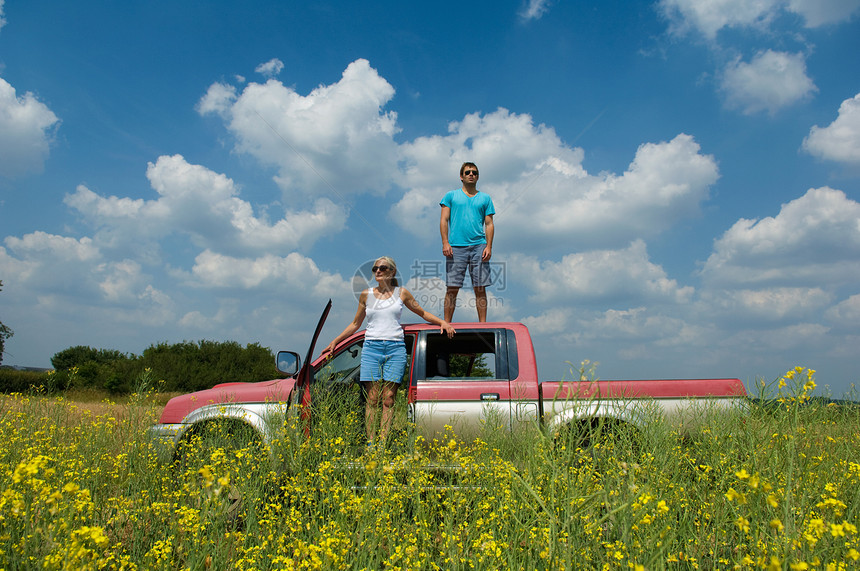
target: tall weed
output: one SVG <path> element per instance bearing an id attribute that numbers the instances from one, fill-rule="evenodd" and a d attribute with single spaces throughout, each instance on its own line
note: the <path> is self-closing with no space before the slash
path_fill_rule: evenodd
<path id="1" fill-rule="evenodd" d="M 609 424 L 587 438 L 557 439 L 534 426 L 510 435 L 501 428 L 504 419 L 490 417 L 476 439 L 463 440 L 452 427 L 430 443 L 416 436 L 406 422 L 405 397 L 399 396 L 398 424 L 386 446 L 365 449 L 361 392 L 317 393 L 311 423 L 284 405 L 267 420 L 273 439 L 268 447 L 233 425 L 219 424 L 189 440 L 174 464 L 160 466 L 143 433 L 158 413 L 154 395 L 95 414 L 66 399 L 16 395 L 0 397 L 0 567 L 20 569 L 101 568 L 152 569 L 607 569 L 848 568 L 860 560 L 860 540 L 856 526 L 860 496 L 858 408 L 826 406 L 810 397 L 815 372 L 800 368 L 763 388 L 772 403 L 727 410 L 695 402 L 695 424 L 664 418 L 653 403 L 643 403 L 652 419 L 638 430 L 623 431 Z"/>

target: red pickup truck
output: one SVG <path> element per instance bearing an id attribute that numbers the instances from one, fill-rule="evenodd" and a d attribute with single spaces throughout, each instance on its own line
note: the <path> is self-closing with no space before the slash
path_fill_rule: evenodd
<path id="1" fill-rule="evenodd" d="M 658 406 L 667 417 L 689 410 L 693 402 L 706 398 L 709 406 L 728 407 L 741 403 L 748 393 L 739 379 L 605 380 L 539 381 L 534 350 L 528 328 L 521 323 L 499 323 L 457 323 L 453 340 L 439 333 L 439 327 L 428 324 L 404 324 L 408 361 L 403 387 L 407 390 L 409 419 L 426 439 L 431 439 L 450 425 L 461 438 L 476 432 L 488 415 L 511 431 L 526 423 L 540 422 L 548 431 L 557 432 L 565 427 L 602 420 L 636 426 L 645 422 L 643 399 Z M 278 353 L 278 368 L 292 378 L 253 383 L 225 383 L 206 390 L 175 397 L 167 403 L 157 424 L 150 428 L 150 435 L 162 443 L 161 452 L 169 457 L 183 438 L 208 422 L 229 420 L 246 424 L 266 443 L 272 436 L 267 421 L 277 412 L 285 412 L 291 404 L 309 404 L 311 385 L 316 382 L 357 383 L 364 334 L 362 330 L 341 343 L 330 358 L 309 359 L 331 305 L 330 300 L 314 334 L 303 368 L 298 353 L 285 351 Z"/>

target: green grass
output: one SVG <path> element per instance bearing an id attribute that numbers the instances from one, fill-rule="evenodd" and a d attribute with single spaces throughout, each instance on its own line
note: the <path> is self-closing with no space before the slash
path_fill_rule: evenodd
<path id="1" fill-rule="evenodd" d="M 361 446 L 363 429 L 357 393 L 328 400 L 317 394 L 311 437 L 305 439 L 300 419 L 292 415 L 269 418 L 279 436 L 268 451 L 258 443 L 248 447 L 236 427 L 224 424 L 190 442 L 180 463 L 160 467 L 143 433 L 161 410 L 156 394 L 144 394 L 124 404 L 82 403 L 65 398 L 15 395 L 0 398 L 0 568 L 9 569 L 577 569 L 802 569 L 851 568 L 860 560 L 860 540 L 856 528 L 860 503 L 860 414 L 854 407 L 831 407 L 806 399 L 812 374 L 800 369 L 776 389 L 777 405 L 725 413 L 701 406 L 696 427 L 686 432 L 664 420 L 656 420 L 639 431 L 609 431 L 583 449 L 578 434 L 552 440 L 536 428 L 511 435 L 489 426 L 475 441 L 463 442 L 452 429 L 434 442 L 423 442 L 401 424 L 387 447 L 367 454 Z"/>

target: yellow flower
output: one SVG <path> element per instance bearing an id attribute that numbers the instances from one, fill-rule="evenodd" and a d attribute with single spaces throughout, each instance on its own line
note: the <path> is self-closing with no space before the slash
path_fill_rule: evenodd
<path id="1" fill-rule="evenodd" d="M 770 506 L 774 508 L 778 507 L 778 500 L 775 494 L 769 494 L 767 498 L 767 501 Z"/>
<path id="2" fill-rule="evenodd" d="M 744 494 L 738 492 L 730 487 L 728 491 L 726 492 L 725 496 L 729 501 L 733 501 L 737 500 L 741 504 L 747 503 Z"/>
<path id="3" fill-rule="evenodd" d="M 822 518 L 815 518 L 809 521 L 809 528 L 814 531 L 818 533 L 819 535 L 823 534 L 826 529 L 826 526 Z"/>
<path id="4" fill-rule="evenodd" d="M 782 533 L 784 529 L 784 525 L 782 523 L 778 518 L 774 518 L 769 523 L 770 527 L 774 529 L 780 533 Z"/>
<path id="5" fill-rule="evenodd" d="M 742 516 L 737 516 L 739 517 L 735 520 L 735 524 L 744 532 L 748 534 L 749 530 L 750 521 Z"/>
<path id="6" fill-rule="evenodd" d="M 744 469 L 741 469 L 741 470 L 735 473 L 736 477 L 739 479 L 743 480 L 750 477 L 749 473 Z"/>
<path id="7" fill-rule="evenodd" d="M 830 524 L 830 532 L 833 537 L 844 537 L 845 533 L 844 526 L 841 524 Z"/>

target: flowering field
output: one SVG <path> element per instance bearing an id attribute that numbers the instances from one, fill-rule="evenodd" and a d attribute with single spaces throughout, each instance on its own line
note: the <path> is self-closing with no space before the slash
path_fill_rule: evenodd
<path id="1" fill-rule="evenodd" d="M 698 410 L 699 424 L 683 434 L 671 423 L 656 417 L 644 430 L 588 435 L 591 446 L 583 451 L 581 434 L 553 440 L 535 430 L 510 436 L 489 426 L 477 441 L 460 442 L 453 427 L 443 439 L 428 443 L 401 433 L 386 449 L 367 452 L 354 446 L 361 431 L 357 407 L 320 406 L 309 440 L 289 419 L 280 419 L 280 437 L 268 451 L 259 444 L 240 446 L 241 435 L 225 426 L 194 441 L 181 462 L 161 467 L 143 433 L 160 412 L 149 396 L 140 396 L 127 405 L 85 407 L 60 397 L 0 395 L 0 567 L 4 569 L 608 569 L 849 569 L 860 563 L 860 538 L 856 527 L 860 505 L 860 414 L 855 407 L 822 406 L 806 397 L 814 386 L 813 371 L 797 368 L 778 381 L 771 404 L 734 412 Z"/>

